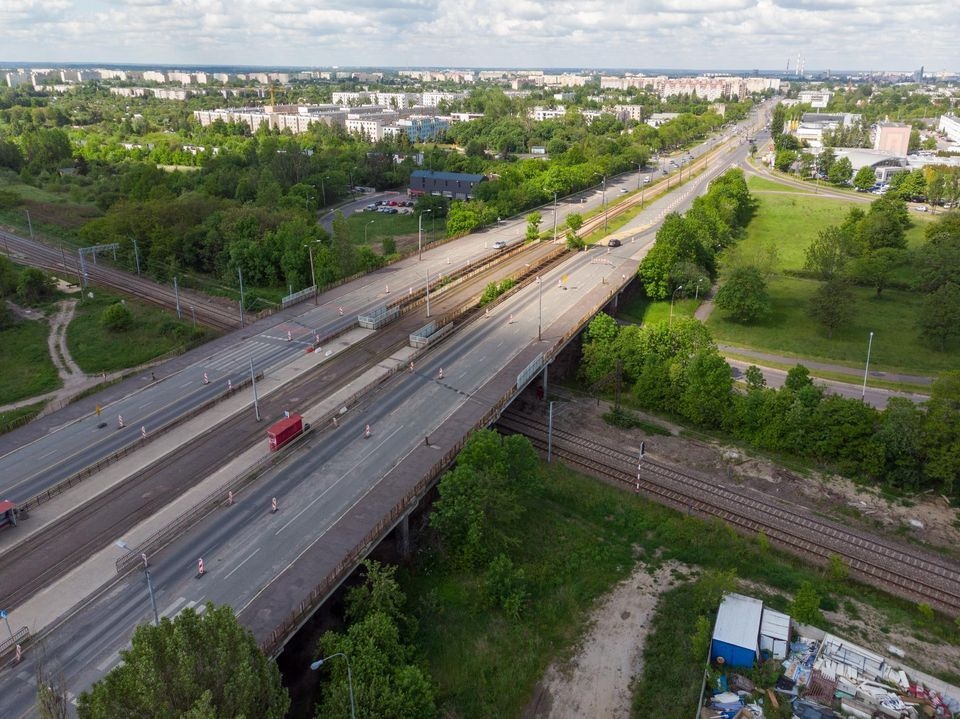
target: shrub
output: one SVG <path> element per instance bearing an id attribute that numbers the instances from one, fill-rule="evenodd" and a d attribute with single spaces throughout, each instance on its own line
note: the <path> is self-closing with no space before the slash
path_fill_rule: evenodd
<path id="1" fill-rule="evenodd" d="M 99 319 L 101 326 L 110 331 L 119 332 L 125 331 L 131 328 L 133 324 L 133 315 L 123 302 L 118 302 L 108 306 L 101 314 Z"/>

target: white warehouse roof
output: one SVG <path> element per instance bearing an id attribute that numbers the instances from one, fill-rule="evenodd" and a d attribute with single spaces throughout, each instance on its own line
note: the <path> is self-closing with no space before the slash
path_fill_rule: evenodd
<path id="1" fill-rule="evenodd" d="M 758 648 L 758 638 L 763 608 L 763 604 L 761 600 L 734 593 L 724 595 L 723 600 L 719 609 L 713 639 L 736 646 L 750 649 L 756 652 Z"/>

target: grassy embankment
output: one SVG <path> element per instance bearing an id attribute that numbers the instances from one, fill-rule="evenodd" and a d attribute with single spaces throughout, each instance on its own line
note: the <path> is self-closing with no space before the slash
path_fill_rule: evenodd
<path id="1" fill-rule="evenodd" d="M 188 312 L 181 321 L 170 312 L 126 298 L 125 303 L 133 316 L 132 327 L 125 331 L 110 331 L 100 325 L 100 316 L 105 308 L 121 299 L 117 296 L 99 289 L 93 299 L 85 299 L 77 305 L 76 314 L 67 329 L 67 345 L 73 358 L 83 371 L 88 373 L 109 372 L 138 366 L 170 352 L 188 349 L 216 336 L 215 331 L 199 326 L 193 329 Z"/>
<path id="2" fill-rule="evenodd" d="M 432 550 L 423 550 L 411 568 L 401 571 L 401 582 L 420 627 L 415 644 L 438 685 L 444 715 L 463 717 L 520 716 L 549 663 L 573 656 L 592 604 L 631 572 L 637 560 L 656 566 L 670 559 L 703 569 L 734 570 L 739 578 L 773 588 L 766 599 L 783 610 L 787 602 L 773 590 L 793 593 L 805 579 L 814 582 L 828 605 L 851 598 L 876 607 L 888 629 L 960 645 L 960 628 L 942 618 L 926 619 L 911 604 L 893 599 L 869 588 L 833 582 L 822 573 L 716 523 L 703 522 L 568 471 L 558 464 L 543 467 L 544 487 L 530 499 L 523 521 L 525 540 L 511 552 L 511 559 L 525 574 L 529 598 L 519 619 L 512 619 L 478 601 L 483 585 L 479 577 L 452 569 Z M 662 598 L 645 655 L 646 673 L 638 679 L 633 711 L 634 716 L 692 717 L 702 669 L 689 650 L 694 618 L 689 614 L 689 589 L 680 588 Z"/>
<path id="3" fill-rule="evenodd" d="M 49 354 L 47 339 L 49 331 L 49 323 L 44 319 L 40 320 L 20 320 L 16 325 L 0 330 L 0 366 L 3 370 L 0 374 L 0 405 L 6 404 L 54 390 L 62 385 Z"/>

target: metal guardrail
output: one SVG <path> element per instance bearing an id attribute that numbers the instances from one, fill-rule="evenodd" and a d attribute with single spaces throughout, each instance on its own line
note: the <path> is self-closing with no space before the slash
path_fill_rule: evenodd
<path id="1" fill-rule="evenodd" d="M 29 638 L 30 634 L 29 628 L 25 626 L 15 632 L 12 637 L 6 639 L 0 643 L 0 657 L 15 649 L 17 645 L 21 645 Z"/>
<path id="2" fill-rule="evenodd" d="M 290 306 L 310 297 L 314 294 L 317 289 L 315 285 L 285 296 L 281 300 L 281 307 L 285 309 Z"/>
<path id="3" fill-rule="evenodd" d="M 518 374 L 516 384 L 517 389 L 519 390 L 526 386 L 530 379 L 538 374 L 544 365 L 544 356 L 542 352 L 536 357 Z"/>
<path id="4" fill-rule="evenodd" d="M 376 330 L 397 319 L 400 315 L 400 305 L 389 306 L 385 304 L 373 309 L 366 314 L 358 316 L 358 322 L 361 327 Z"/>
<path id="5" fill-rule="evenodd" d="M 233 385 L 232 389 L 226 390 L 195 407 L 186 413 L 172 419 L 148 433 L 147 438 L 140 437 L 116 450 L 107 456 L 71 475 L 45 490 L 25 500 L 20 506 L 22 510 L 28 510 L 41 504 L 60 494 L 108 466 L 116 462 L 139 447 L 170 430 L 174 426 L 180 422 L 188 420 L 243 389 L 250 383 L 250 379 L 246 378 Z M 261 371 L 256 378 L 261 379 L 263 375 Z"/>

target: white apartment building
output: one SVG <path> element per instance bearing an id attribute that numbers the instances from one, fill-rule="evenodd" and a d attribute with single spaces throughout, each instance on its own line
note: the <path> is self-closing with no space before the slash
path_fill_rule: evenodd
<path id="1" fill-rule="evenodd" d="M 345 127 L 348 132 L 362 135 L 372 142 L 385 138 L 383 127 L 394 123 L 400 117 L 397 112 L 387 110 L 378 114 L 366 113 L 349 113 L 345 122 Z"/>
<path id="2" fill-rule="evenodd" d="M 642 89 L 650 84 L 651 78 L 643 75 L 637 75 L 629 74 L 623 77 L 615 76 L 601 76 L 601 89 L 626 90 L 630 88 L 638 88 Z"/>
<path id="3" fill-rule="evenodd" d="M 587 84 L 592 79 L 588 76 L 576 75 L 564 73 L 559 75 L 542 75 L 542 84 L 546 87 L 578 87 Z"/>
<path id="4" fill-rule="evenodd" d="M 800 103 L 805 104 L 809 104 L 814 109 L 823 109 L 827 107 L 834 93 L 827 91 L 818 91 L 811 90 L 807 91 L 801 91 L 798 96 Z"/>
<path id="5" fill-rule="evenodd" d="M 466 98 L 467 94 L 463 92 L 426 91 L 421 95 L 420 105 L 428 107 L 435 107 L 439 105 L 440 101 L 455 102 Z"/>
<path id="6" fill-rule="evenodd" d="M 647 124 L 655 128 L 659 128 L 660 126 L 677 118 L 680 113 L 653 113 L 646 121 Z"/>
<path id="7" fill-rule="evenodd" d="M 150 82 L 165 83 L 167 80 L 165 73 L 157 71 L 150 70 L 143 72 L 143 80 Z"/>
<path id="8" fill-rule="evenodd" d="M 952 143 L 960 143 L 960 118 L 949 114 L 940 116 L 937 130 L 945 135 Z"/>
<path id="9" fill-rule="evenodd" d="M 540 122 L 547 120 L 560 119 L 564 117 L 566 113 L 566 108 L 562 105 L 555 108 L 551 108 L 540 106 L 536 106 L 528 111 L 528 116 L 535 121 Z"/>
<path id="10" fill-rule="evenodd" d="M 128 81 L 128 73 L 122 70 L 106 69 L 99 69 L 95 71 L 99 74 L 99 78 L 105 80 L 111 80 Z"/>

